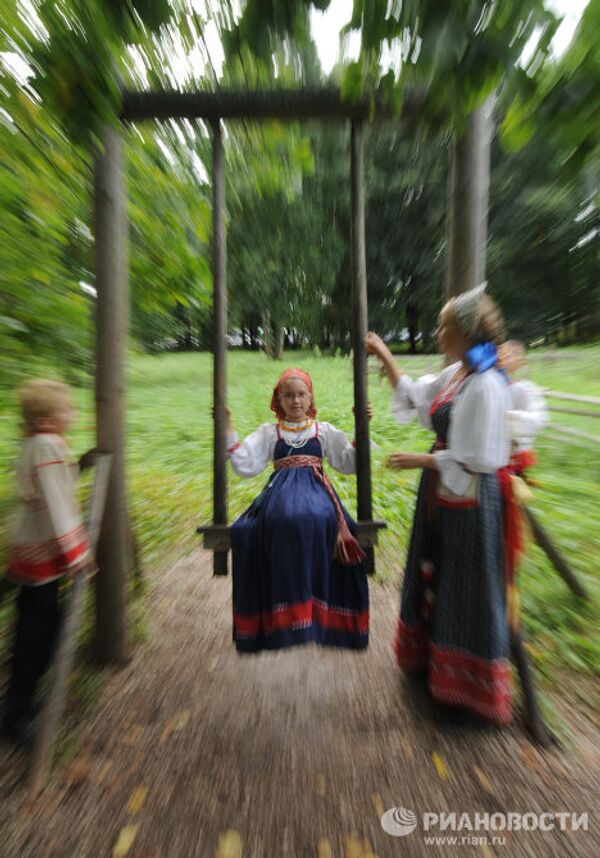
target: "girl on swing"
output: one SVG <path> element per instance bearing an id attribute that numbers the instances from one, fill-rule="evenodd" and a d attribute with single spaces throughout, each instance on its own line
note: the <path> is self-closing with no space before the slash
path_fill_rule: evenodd
<path id="1" fill-rule="evenodd" d="M 363 563 L 364 554 L 355 539 L 355 525 L 339 500 L 322 465 L 324 457 L 340 473 L 355 473 L 355 450 L 345 434 L 328 423 L 317 423 L 312 381 L 308 373 L 294 367 L 285 371 L 274 388 L 270 406 L 278 421 L 264 424 L 240 443 L 228 418 L 228 456 L 237 475 L 250 477 L 261 473 L 271 462 L 274 470 L 265 488 L 232 526 L 233 588 L 233 636 L 238 652 L 251 653 L 313 642 L 321 645 L 365 650 L 368 643 L 368 585 Z"/>

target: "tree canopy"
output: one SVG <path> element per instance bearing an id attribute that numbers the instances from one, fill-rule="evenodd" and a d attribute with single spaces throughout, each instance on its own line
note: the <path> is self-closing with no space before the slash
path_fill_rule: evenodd
<path id="1" fill-rule="evenodd" d="M 355 61 L 341 61 L 326 79 L 309 30 L 311 9 L 327 9 L 329 0 L 246 0 L 239 15 L 231 2 L 206 2 L 201 14 L 192 2 L 159 0 L 34 0 L 27 6 L 8 0 L 0 32 L 0 167 L 2 171 L 0 221 L 5 241 L 0 264 L 0 335 L 4 355 L 2 383 L 44 366 L 70 375 L 90 366 L 94 293 L 91 223 L 91 166 L 101 122 L 117 122 L 121 87 L 201 89 L 336 84 L 348 100 L 376 92 L 399 110 L 406 87 L 418 87 L 426 94 L 422 122 L 408 129 L 393 121 L 367 128 L 365 155 L 367 256 L 370 324 L 390 338 L 427 346 L 441 296 L 445 257 L 448 143 L 471 109 L 494 90 L 498 131 L 493 148 L 488 275 L 513 331 L 529 341 L 597 335 L 600 323 L 598 289 L 599 48 L 600 0 L 591 0 L 569 49 L 557 60 L 549 49 L 559 20 L 538 0 L 440 4 L 430 0 L 393 3 L 381 0 L 355 0 L 345 32 L 360 31 L 361 53 Z M 343 125 L 228 123 L 226 132 L 230 325 L 233 341 L 279 353 L 281 345 L 345 350 L 349 348 L 349 176 L 348 131 Z M 211 294 L 210 133 L 201 121 L 131 124 L 126 130 L 131 254 L 133 341 L 148 349 L 208 347 Z M 220 32 L 226 59 L 216 64 L 207 43 L 207 32 Z M 525 63 L 524 47 L 537 40 Z"/>

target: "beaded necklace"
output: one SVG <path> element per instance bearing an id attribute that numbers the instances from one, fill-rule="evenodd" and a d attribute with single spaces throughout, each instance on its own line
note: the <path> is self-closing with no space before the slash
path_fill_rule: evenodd
<path id="1" fill-rule="evenodd" d="M 299 433 L 311 428 L 314 423 L 314 418 L 310 418 L 300 425 L 296 426 L 287 426 L 284 419 L 279 419 L 279 425 L 282 430 L 288 432 Z"/>
<path id="2" fill-rule="evenodd" d="M 281 431 L 297 433 L 297 437 L 289 440 L 282 439 L 289 449 L 299 449 L 306 445 L 312 436 L 311 431 L 315 421 L 311 418 L 305 424 L 298 427 L 288 427 L 283 420 L 279 420 L 278 431 L 279 429 L 279 437 L 281 438 Z"/>

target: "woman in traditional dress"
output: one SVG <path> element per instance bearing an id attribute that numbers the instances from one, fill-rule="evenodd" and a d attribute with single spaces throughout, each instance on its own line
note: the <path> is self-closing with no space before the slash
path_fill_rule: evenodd
<path id="1" fill-rule="evenodd" d="M 380 359 L 394 391 L 392 413 L 401 424 L 416 416 L 437 435 L 429 454 L 397 453 L 390 457 L 389 466 L 400 469 L 423 468 L 405 570 L 395 649 L 398 665 L 407 672 L 427 671 L 429 690 L 436 701 L 465 708 L 498 724 L 507 724 L 512 718 L 511 673 L 509 663 L 509 637 L 505 609 L 505 562 L 501 489 L 496 471 L 508 464 L 510 450 L 506 414 L 510 406 L 509 385 L 496 366 L 496 344 L 502 337 L 502 320 L 494 303 L 481 287 L 451 299 L 442 309 L 436 334 L 440 348 L 450 364 L 441 373 L 414 381 L 399 369 L 390 351 L 376 334 L 369 333 L 366 340 L 367 351 Z"/>
<path id="2" fill-rule="evenodd" d="M 247 477 L 259 474 L 272 462 L 274 471 L 262 492 L 232 526 L 233 584 L 233 634 L 237 650 L 243 653 L 277 649 L 310 642 L 353 649 L 366 649 L 368 642 L 368 585 L 363 563 L 364 556 L 354 536 L 355 526 L 339 500 L 323 468 L 323 459 L 343 474 L 355 473 L 356 451 L 345 434 L 328 423 L 317 423 L 312 381 L 308 374 L 297 368 L 285 370 L 274 389 L 270 406 L 277 416 L 277 423 L 265 423 L 240 443 L 230 423 L 228 430 L 228 454 L 236 474 Z"/>

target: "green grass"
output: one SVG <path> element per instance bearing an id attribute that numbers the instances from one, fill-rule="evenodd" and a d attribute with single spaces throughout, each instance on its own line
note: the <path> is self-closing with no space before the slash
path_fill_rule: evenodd
<path id="1" fill-rule="evenodd" d="M 211 357 L 207 354 L 168 355 L 153 357 L 136 355 L 130 361 L 128 396 L 128 484 L 133 518 L 147 569 L 159 569 L 198 544 L 195 527 L 211 520 L 212 486 Z M 537 547 L 532 546 L 520 572 L 525 622 L 536 664 L 549 683 L 559 667 L 582 672 L 600 672 L 600 644 L 596 636 L 595 616 L 600 598 L 597 535 L 600 531 L 598 486 L 600 448 L 586 443 L 566 444 L 542 436 L 537 446 L 539 462 L 533 475 L 542 482 L 531 505 L 594 598 L 586 606 L 573 596 Z M 352 363 L 345 357 L 320 357 L 307 352 L 289 354 L 284 362 L 274 363 L 261 354 L 232 352 L 228 362 L 229 400 L 235 427 L 242 437 L 273 416 L 268 407 L 273 386 L 284 366 L 299 364 L 313 375 L 319 418 L 352 434 Z M 418 472 L 391 472 L 385 468 L 385 457 L 394 450 L 426 451 L 431 441 L 429 433 L 416 425 L 398 426 L 390 416 L 390 391 L 386 381 L 378 377 L 374 364 L 370 371 L 370 396 L 374 410 L 370 433 L 377 446 L 373 451 L 373 514 L 389 523 L 378 548 L 378 577 L 389 578 L 403 564 L 415 500 Z M 584 350 L 576 348 L 576 358 L 533 357 L 527 375 L 543 386 L 566 392 L 600 396 L 600 346 Z M 13 404 L 7 403 L 0 425 L 0 561 L 4 556 L 8 517 L 12 502 L 12 462 L 18 447 L 18 426 Z M 76 393 L 80 416 L 70 438 L 77 453 L 93 445 L 92 392 L 80 389 Z M 229 518 L 235 518 L 261 489 L 267 474 L 246 481 L 232 474 L 229 484 Z M 400 365 L 414 376 L 440 365 L 440 359 L 434 356 L 397 358 Z M 333 479 L 342 499 L 351 511 L 355 510 L 355 478 L 336 474 Z M 573 425 L 600 436 L 597 419 L 575 417 Z M 566 425 L 567 414 L 554 419 Z M 10 607 L 4 606 L 4 623 Z"/>

